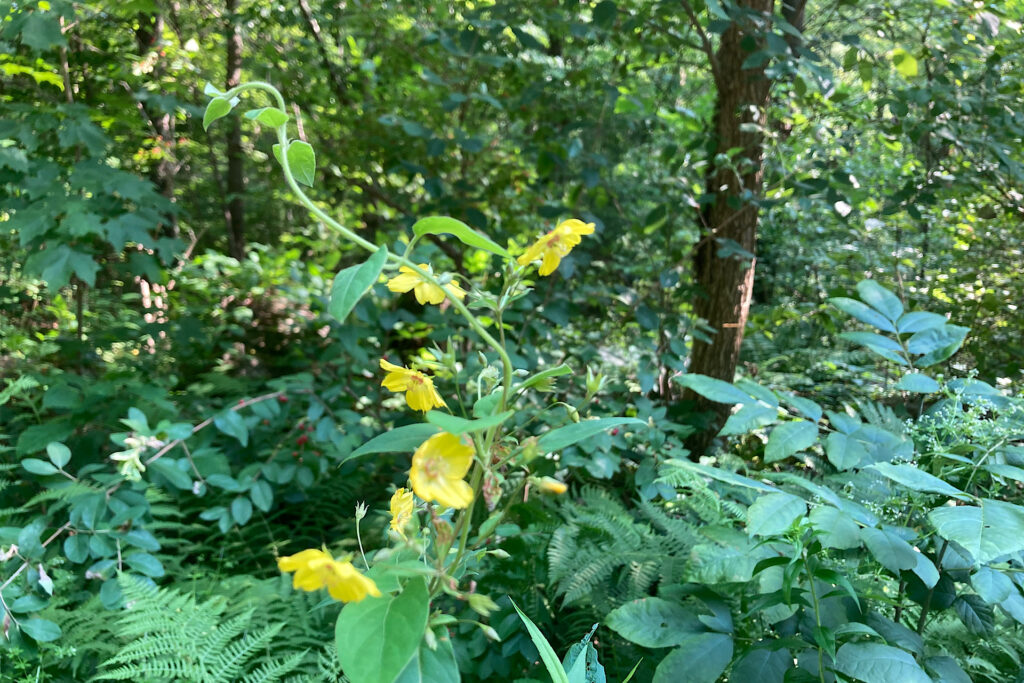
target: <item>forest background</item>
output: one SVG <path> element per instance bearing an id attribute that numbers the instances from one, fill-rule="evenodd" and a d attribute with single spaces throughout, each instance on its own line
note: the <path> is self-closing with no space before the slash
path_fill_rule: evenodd
<path id="1" fill-rule="evenodd" d="M 453 216 L 516 254 L 567 217 L 593 223 L 596 230 L 504 313 L 511 362 L 526 373 L 568 366 L 514 423 L 524 437 L 593 418 L 636 417 L 647 425 L 605 429 L 543 458 L 535 473 L 567 482 L 566 495 L 516 495 L 469 579 L 496 602 L 493 608 L 453 598 L 458 622 L 435 624 L 451 666 L 410 650 L 422 681 L 431 665 L 457 680 L 546 679 L 537 644 L 511 604 L 511 596 L 561 653 L 601 624 L 574 656 L 614 680 L 708 681 L 777 680 L 1015 680 L 1024 659 L 1020 562 L 1024 541 L 1020 391 L 1023 364 L 1024 81 L 1024 3 L 957 0 L 710 0 L 563 2 L 220 2 L 0 2 L 0 561 L 3 681 L 171 678 L 168 662 L 197 661 L 226 680 L 344 679 L 331 633 L 341 605 L 293 591 L 274 558 L 323 545 L 356 553 L 355 504 L 369 504 L 361 539 L 378 548 L 387 536 L 387 502 L 409 465 L 397 455 L 352 456 L 371 438 L 416 420 L 380 382 L 378 358 L 425 360 L 431 346 L 476 352 L 470 329 L 442 307 L 423 307 L 376 282 L 342 322 L 331 315 L 334 275 L 366 259 L 294 200 L 272 151 L 273 127 L 241 111 L 273 104 L 258 97 L 206 128 L 208 94 L 259 79 L 282 90 L 293 136 L 316 149 L 308 190 L 315 203 L 364 238 L 400 254 L 418 218 Z M 418 243 L 424 260 L 486 290 L 502 269 L 496 255 L 438 234 Z M 136 482 L 110 456 L 127 453 L 150 465 Z M 193 615 L 194 634 L 159 618 L 169 605 Z M 129 650 L 126 645 L 163 629 L 185 634 Z M 466 360 L 467 378 L 495 359 Z M 201 634 L 215 631 L 224 641 L 212 650 Z M 149 605 L 134 622 L 125 604 Z"/>

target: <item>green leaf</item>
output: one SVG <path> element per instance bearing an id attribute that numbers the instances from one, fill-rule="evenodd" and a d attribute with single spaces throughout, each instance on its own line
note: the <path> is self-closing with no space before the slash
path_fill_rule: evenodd
<path id="1" fill-rule="evenodd" d="M 428 422 L 437 426 L 444 431 L 457 436 L 463 434 L 484 431 L 500 425 L 514 415 L 516 411 L 512 410 L 480 419 L 471 420 L 434 410 L 426 412 L 426 418 Z"/>
<path id="2" fill-rule="evenodd" d="M 425 641 L 421 642 L 417 653 L 395 680 L 395 683 L 460 683 L 460 675 L 451 640 L 443 628 L 441 632 L 435 631 L 437 643 L 436 649 L 431 649 Z"/>
<path id="3" fill-rule="evenodd" d="M 125 542 L 135 547 L 150 551 L 158 551 L 161 547 L 159 542 L 152 533 L 144 529 L 135 529 L 124 534 L 124 538 Z"/>
<path id="4" fill-rule="evenodd" d="M 10 603 L 9 607 L 12 612 L 21 613 L 29 613 L 39 611 L 45 608 L 49 601 L 34 594 L 28 594 L 22 596 Z"/>
<path id="5" fill-rule="evenodd" d="M 266 513 L 271 509 L 273 501 L 273 492 L 269 484 L 261 479 L 254 482 L 250 491 L 250 497 L 257 508 Z"/>
<path id="6" fill-rule="evenodd" d="M 582 421 L 548 431 L 539 438 L 538 443 L 539 449 L 544 452 L 551 452 L 560 450 L 598 434 L 610 428 L 625 424 L 641 426 L 646 426 L 647 422 L 635 418 L 623 417 L 613 417 Z"/>
<path id="7" fill-rule="evenodd" d="M 681 644 L 690 634 L 702 632 L 706 630 L 694 614 L 677 603 L 655 597 L 648 597 L 626 603 L 609 613 L 604 622 L 611 629 L 627 640 L 643 647 L 654 648 L 670 647 Z"/>
<path id="8" fill-rule="evenodd" d="M 991 635 L 995 629 L 995 615 L 993 609 L 980 596 L 967 593 L 963 593 L 955 599 L 952 607 L 967 628 L 968 632 L 975 635 L 986 636 Z"/>
<path id="9" fill-rule="evenodd" d="M 896 295 L 873 280 L 864 280 L 857 283 L 858 294 L 863 301 L 882 314 L 890 321 L 894 323 L 903 313 L 903 304 Z"/>
<path id="10" fill-rule="evenodd" d="M 688 460 L 671 460 L 670 465 L 677 468 L 688 469 L 730 485 L 738 486 L 752 489 L 771 494 L 775 494 L 780 491 L 775 487 L 735 473 L 722 469 L 692 462 Z"/>
<path id="11" fill-rule="evenodd" d="M 886 317 L 860 301 L 844 297 L 829 298 L 829 302 L 844 312 L 860 321 L 887 332 L 896 332 L 896 328 Z"/>
<path id="12" fill-rule="evenodd" d="M 252 502 L 247 497 L 239 496 L 232 501 L 231 508 L 232 517 L 239 526 L 243 526 L 251 519 L 253 508 Z"/>
<path id="13" fill-rule="evenodd" d="M 947 359 L 959 350 L 970 328 L 953 325 L 945 325 L 940 327 L 926 329 L 914 334 L 907 342 L 908 352 L 924 355 L 914 363 L 918 367 L 926 367 Z"/>
<path id="14" fill-rule="evenodd" d="M 765 448 L 765 462 L 770 463 L 782 460 L 813 445 L 818 439 L 818 429 L 816 424 L 802 420 L 781 423 L 771 431 L 768 442 Z"/>
<path id="15" fill-rule="evenodd" d="M 751 536 L 773 536 L 780 535 L 787 531 L 795 521 L 807 514 L 807 505 L 803 499 L 786 493 L 773 493 L 758 498 L 747 510 L 747 533 Z"/>
<path id="16" fill-rule="evenodd" d="M 826 440 L 826 453 L 830 462 L 839 470 L 846 470 L 856 466 L 868 455 L 865 447 L 855 438 L 850 435 L 837 432 L 833 432 Z"/>
<path id="17" fill-rule="evenodd" d="M 61 468 L 69 462 L 71 457 L 70 449 L 62 443 L 58 442 L 50 442 L 46 448 L 47 454 L 50 460 L 57 468 Z"/>
<path id="18" fill-rule="evenodd" d="M 23 633 L 28 635 L 38 642 L 50 642 L 58 639 L 62 633 L 60 627 L 55 623 L 46 619 L 36 618 L 31 618 L 20 622 L 20 627 Z"/>
<path id="19" fill-rule="evenodd" d="M 933 674 L 935 683 L 972 683 L 970 678 L 953 658 L 948 656 L 933 656 L 924 660 L 924 665 L 927 670 Z"/>
<path id="20" fill-rule="evenodd" d="M 979 506 L 944 506 L 931 511 L 928 516 L 940 537 L 959 544 L 968 552 L 976 563 L 987 564 L 1004 556 L 1024 551 L 1024 510 L 1018 505 L 984 498 Z"/>
<path id="21" fill-rule="evenodd" d="M 22 466 L 28 471 L 34 474 L 46 476 L 58 473 L 58 469 L 50 463 L 42 460 L 31 458 L 26 458 L 21 461 Z"/>
<path id="22" fill-rule="evenodd" d="M 302 141 L 293 141 L 288 144 L 287 153 L 287 161 L 289 169 L 297 182 L 312 187 L 315 179 L 316 164 L 315 159 L 315 153 L 311 145 Z M 284 167 L 279 144 L 275 144 L 272 149 L 275 157 Z"/>
<path id="23" fill-rule="evenodd" d="M 339 660 L 346 675 L 354 683 L 393 683 L 417 653 L 424 636 L 429 612 L 430 600 L 426 584 L 422 579 L 411 579 L 399 594 L 394 596 L 368 597 L 361 601 L 347 604 L 342 610 L 336 625 L 336 644 Z"/>
<path id="24" fill-rule="evenodd" d="M 825 548 L 848 549 L 856 548 L 861 546 L 860 528 L 853 518 L 835 507 L 827 506 L 820 506 L 813 509 L 809 516 L 809 520 L 816 532 L 818 539 Z"/>
<path id="25" fill-rule="evenodd" d="M 718 633 L 701 633 L 697 634 L 687 634 L 687 638 L 664 658 L 655 671 L 652 683 L 715 683 L 731 660 L 733 651 L 733 641 L 730 636 Z"/>
<path id="26" fill-rule="evenodd" d="M 1005 573 L 982 565 L 971 577 L 971 585 L 981 598 L 991 604 L 998 604 L 1006 600 L 1015 589 L 1013 582 Z"/>
<path id="27" fill-rule="evenodd" d="M 329 307 L 329 312 L 337 320 L 343 323 L 348 315 L 373 284 L 377 281 L 386 262 L 388 254 L 387 249 L 382 246 L 363 263 L 344 269 L 337 274 L 333 282 Z"/>
<path id="28" fill-rule="evenodd" d="M 275 128 L 285 124 L 289 119 L 288 115 L 283 111 L 275 107 L 267 107 L 249 111 L 244 114 L 245 117 Z"/>
<path id="29" fill-rule="evenodd" d="M 816 403 L 808 399 L 790 394 L 782 393 L 783 400 L 796 409 L 807 418 L 816 423 L 821 419 L 823 412 L 821 407 Z"/>
<path id="30" fill-rule="evenodd" d="M 222 96 L 224 93 L 221 91 L 210 82 L 206 82 L 204 86 L 203 94 L 209 97 L 215 97 Z"/>
<path id="31" fill-rule="evenodd" d="M 411 453 L 427 439 L 440 432 L 437 426 L 426 423 L 419 423 L 395 428 L 376 437 L 367 442 L 350 454 L 347 459 L 354 458 L 369 454 L 399 452 Z"/>
<path id="32" fill-rule="evenodd" d="M 919 469 L 915 465 L 904 464 L 876 463 L 866 468 L 876 471 L 887 478 L 900 484 L 914 491 L 929 492 L 965 500 L 972 500 L 971 496 L 945 482 L 941 479 Z"/>
<path id="33" fill-rule="evenodd" d="M 568 365 L 564 363 L 560 365 L 540 372 L 528 378 L 519 386 L 524 389 L 538 384 L 548 379 L 565 375 L 572 374 L 572 371 Z"/>
<path id="34" fill-rule="evenodd" d="M 737 660 L 730 672 L 730 679 L 738 682 L 743 681 L 754 683 L 784 683 L 786 672 L 794 667 L 793 658 L 789 650 L 784 648 L 775 650 L 764 648 L 756 648 L 751 650 Z"/>
<path id="35" fill-rule="evenodd" d="M 754 403 L 743 406 L 739 411 L 729 416 L 719 434 L 723 436 L 745 434 L 755 429 L 772 424 L 778 419 L 778 409 L 767 406 L 760 403 Z"/>
<path id="36" fill-rule="evenodd" d="M 159 459 L 152 462 L 147 466 L 166 478 L 172 485 L 182 490 L 191 490 L 193 485 L 193 481 L 190 475 L 179 467 L 176 460 L 168 458 L 164 456 Z"/>
<path id="37" fill-rule="evenodd" d="M 931 679 L 917 664 L 912 655 L 898 648 L 875 643 L 847 643 L 840 648 L 836 657 L 835 668 L 842 673 L 867 683 L 932 683 Z"/>
<path id="38" fill-rule="evenodd" d="M 897 352 L 901 351 L 902 347 L 895 341 L 889 338 L 875 333 L 862 331 L 840 333 L 839 337 L 846 340 L 872 348 L 876 347 L 880 349 Z"/>
<path id="39" fill-rule="evenodd" d="M 697 374 L 684 374 L 674 378 L 677 383 L 714 402 L 733 405 L 738 403 L 751 404 L 756 400 L 731 384 L 718 379 Z"/>
<path id="40" fill-rule="evenodd" d="M 214 122 L 230 113 L 232 106 L 231 102 L 224 97 L 218 96 L 210 100 L 204 113 L 203 122 L 204 131 L 208 130 L 209 126 Z"/>
<path id="41" fill-rule="evenodd" d="M 904 540 L 891 531 L 872 528 L 861 529 L 861 536 L 870 552 L 879 563 L 894 574 L 898 575 L 901 570 L 913 570 L 918 564 L 918 553 Z"/>
<path id="42" fill-rule="evenodd" d="M 63 547 L 64 553 L 68 560 L 74 563 L 79 564 L 85 562 L 89 557 L 89 535 L 80 533 L 69 536 L 64 540 Z"/>
<path id="43" fill-rule="evenodd" d="M 127 565 L 133 569 L 151 578 L 158 578 L 163 576 L 165 572 L 163 565 L 157 558 L 147 553 L 137 552 L 125 555 L 124 560 Z"/>
<path id="44" fill-rule="evenodd" d="M 914 393 L 930 394 L 939 391 L 941 387 L 937 381 L 930 377 L 919 373 L 910 373 L 902 376 L 894 388 Z"/>
<path id="45" fill-rule="evenodd" d="M 243 447 L 248 445 L 249 430 L 244 420 L 237 411 L 230 409 L 221 413 L 214 418 L 214 424 L 217 429 L 227 435 L 233 437 L 239 441 Z"/>
<path id="46" fill-rule="evenodd" d="M 461 221 L 453 218 L 441 216 L 433 216 L 420 219 L 411 227 L 415 236 L 420 236 L 426 234 L 451 234 L 468 246 L 488 251 L 508 259 L 512 258 L 511 254 L 505 249 L 487 237 L 476 231 Z"/>
<path id="47" fill-rule="evenodd" d="M 547 640 L 535 624 L 518 606 L 515 602 L 511 601 L 516 611 L 525 625 L 551 678 L 553 683 L 569 683 L 568 677 L 558 657 Z"/>
<path id="48" fill-rule="evenodd" d="M 912 78 L 918 75 L 918 64 L 917 60 L 903 49 L 899 48 L 893 50 L 892 56 L 894 64 L 898 72 L 906 78 Z"/>
<path id="49" fill-rule="evenodd" d="M 54 246 L 49 245 L 45 248 L 32 254 L 25 262 L 25 270 L 38 275 L 46 282 L 48 287 L 54 290 L 60 289 L 68 284 L 72 275 L 74 275 L 91 287 L 95 286 L 95 278 L 100 265 L 95 262 L 90 254 L 76 250 L 67 244 L 58 244 Z"/>
<path id="50" fill-rule="evenodd" d="M 944 326 L 947 322 L 945 316 L 933 313 L 920 311 L 906 313 L 897 320 L 897 329 L 900 334 L 912 334 L 930 328 Z"/>

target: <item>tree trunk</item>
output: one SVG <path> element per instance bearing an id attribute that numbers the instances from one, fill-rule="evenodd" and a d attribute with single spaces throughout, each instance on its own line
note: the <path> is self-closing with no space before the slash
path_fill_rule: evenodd
<path id="1" fill-rule="evenodd" d="M 694 273 L 700 292 L 695 304 L 695 313 L 714 330 L 711 343 L 694 340 L 688 371 L 730 382 L 734 379 L 753 289 L 758 217 L 757 200 L 762 190 L 763 172 L 763 136 L 760 130 L 765 124 L 771 84 L 762 66 L 746 69 L 741 67 L 751 52 L 744 48 L 744 39 L 758 36 L 767 26 L 757 26 L 750 17 L 739 16 L 723 34 L 713 57 L 713 71 L 717 97 L 713 124 L 716 154 L 723 154 L 732 149 L 742 150 L 733 157 L 734 164 L 711 164 L 706 176 L 706 191 L 715 198 L 703 211 L 703 233 L 694 258 Z M 729 407 L 710 402 L 687 390 L 683 399 L 695 401 L 699 412 L 710 411 L 713 416 L 707 430 L 695 435 L 688 444 L 696 457 L 702 454 L 727 415 Z M 766 23 L 773 12 L 774 0 L 739 0 L 738 5 L 762 14 Z"/>
<path id="2" fill-rule="evenodd" d="M 244 164 L 240 117 L 234 116 L 225 119 L 229 126 L 227 134 L 227 193 L 225 211 L 228 233 L 229 254 L 236 259 L 243 259 L 245 247 L 244 193 L 245 189 Z M 227 27 L 226 76 L 225 89 L 231 89 L 241 83 L 242 39 L 240 19 L 237 13 L 239 0 L 226 0 Z"/>

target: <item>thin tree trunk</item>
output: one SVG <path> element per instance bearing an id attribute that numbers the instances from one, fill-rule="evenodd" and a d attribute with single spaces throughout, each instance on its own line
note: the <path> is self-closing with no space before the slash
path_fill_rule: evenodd
<path id="1" fill-rule="evenodd" d="M 713 164 L 705 177 L 707 192 L 715 197 L 703 212 L 704 230 L 694 258 L 695 279 L 700 289 L 694 312 L 709 323 L 714 332 L 710 343 L 694 340 L 688 371 L 731 382 L 734 378 L 751 300 L 754 281 L 758 208 L 755 201 L 761 195 L 763 179 L 763 135 L 771 83 L 762 67 L 744 69 L 742 65 L 751 52 L 744 48 L 744 38 L 756 36 L 767 27 L 757 27 L 750 18 L 739 16 L 722 35 L 718 48 L 711 59 L 717 96 L 713 126 L 717 155 L 732 149 L 741 150 L 733 158 L 736 168 L 729 164 Z M 710 411 L 713 417 L 707 429 L 690 440 L 689 445 L 695 458 L 703 453 L 728 413 L 728 407 L 710 402 L 688 390 L 683 398 L 694 401 L 701 412 Z M 736 4 L 761 14 L 768 20 L 773 12 L 774 0 L 741 0 Z M 737 253 L 737 247 L 747 254 Z"/>
<path id="2" fill-rule="evenodd" d="M 227 194 L 225 212 L 227 222 L 229 254 L 236 259 L 243 259 L 245 247 L 244 193 L 245 189 L 244 164 L 240 117 L 234 116 L 228 118 L 227 147 Z M 226 76 L 225 89 L 231 89 L 241 83 L 241 67 L 243 46 L 240 19 L 237 13 L 239 0 L 226 0 L 227 27 Z"/>

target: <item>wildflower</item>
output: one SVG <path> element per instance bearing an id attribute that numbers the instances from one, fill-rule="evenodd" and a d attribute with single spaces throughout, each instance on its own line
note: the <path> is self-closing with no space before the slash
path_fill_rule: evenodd
<path id="1" fill-rule="evenodd" d="M 146 471 L 146 467 L 141 461 L 140 457 L 144 447 L 141 444 L 139 440 L 133 437 L 129 437 L 124 440 L 124 445 L 129 447 L 127 450 L 111 454 L 110 459 L 120 463 L 119 472 L 126 480 L 134 482 L 141 480 L 141 473 Z"/>
<path id="2" fill-rule="evenodd" d="M 307 549 L 294 555 L 278 559 L 278 567 L 283 572 L 295 572 L 292 587 L 310 592 L 326 587 L 331 597 L 342 602 L 359 602 L 367 596 L 380 597 L 381 593 L 373 580 L 359 573 L 350 562 L 336 560 L 323 550 Z"/>
<path id="3" fill-rule="evenodd" d="M 581 242 L 581 236 L 592 234 L 595 227 L 593 223 L 584 223 L 577 219 L 569 219 L 558 224 L 555 229 L 549 232 L 534 243 L 516 261 L 524 267 L 537 260 L 542 260 L 538 275 L 545 276 L 549 275 L 557 269 L 562 258 L 569 254 L 572 248 Z"/>
<path id="4" fill-rule="evenodd" d="M 398 488 L 392 496 L 390 503 L 390 512 L 392 517 L 390 525 L 390 528 L 398 533 L 405 539 L 404 528 L 412 518 L 414 503 L 413 491 L 409 491 L 404 488 Z"/>
<path id="5" fill-rule="evenodd" d="M 455 508 L 466 508 L 473 499 L 473 490 L 464 479 L 472 464 L 473 448 L 462 441 L 459 437 L 446 432 L 442 432 L 431 437 L 418 447 L 413 456 L 410 474 L 411 485 L 417 496 L 426 501 L 436 501 L 445 506 Z"/>
<path id="6" fill-rule="evenodd" d="M 567 491 L 567 485 L 551 477 L 544 477 L 535 481 L 535 483 L 541 491 L 558 495 L 563 494 Z"/>
<path id="7" fill-rule="evenodd" d="M 446 407 L 446 404 L 434 387 L 432 380 L 422 373 L 392 364 L 381 358 L 380 367 L 388 372 L 382 383 L 384 387 L 393 392 L 405 391 L 407 404 L 414 410 L 425 412 L 435 407 Z"/>
<path id="8" fill-rule="evenodd" d="M 402 266 L 398 269 L 400 274 L 390 279 L 386 284 L 391 292 L 403 293 L 413 290 L 417 301 L 421 304 L 441 304 L 448 294 L 460 300 L 465 299 L 466 293 L 456 281 L 450 281 L 445 284 L 446 290 L 426 280 L 411 268 L 407 266 Z M 418 264 L 420 269 L 433 274 L 432 268 L 428 263 Z"/>

